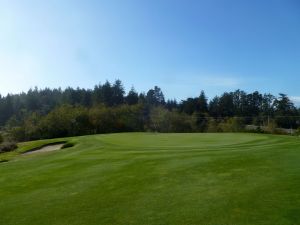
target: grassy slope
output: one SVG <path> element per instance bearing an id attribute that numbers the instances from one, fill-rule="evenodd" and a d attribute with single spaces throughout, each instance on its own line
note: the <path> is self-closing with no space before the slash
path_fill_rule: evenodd
<path id="1" fill-rule="evenodd" d="M 80 224 L 93 225 L 126 224 L 197 225 L 201 224 L 210 225 L 257 225 L 289 225 L 300 224 L 300 140 L 294 137 L 248 134 L 120 134 L 87 136 L 67 139 L 78 143 L 75 147 L 54 152 L 20 156 L 7 163 L 0 163 L 0 225 L 33 225 L 71 225 Z M 24 143 L 22 148 L 26 148 Z"/>

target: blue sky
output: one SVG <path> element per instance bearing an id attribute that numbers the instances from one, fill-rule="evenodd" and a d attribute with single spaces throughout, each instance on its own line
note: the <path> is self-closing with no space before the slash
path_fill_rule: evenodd
<path id="1" fill-rule="evenodd" d="M 0 0 L 0 94 L 24 92 L 31 87 L 64 87 L 69 86 L 91 88 L 96 84 L 108 80 L 113 81 L 117 78 L 122 79 L 127 91 L 133 84 L 138 91 L 145 91 L 157 84 L 162 88 L 167 98 L 181 99 L 198 95 L 203 88 L 210 98 L 225 91 L 232 91 L 239 88 L 248 91 L 270 92 L 276 94 L 282 91 L 300 102 L 300 2 L 296 0 L 194 0 L 153 0 L 149 1 L 136 0 Z"/>

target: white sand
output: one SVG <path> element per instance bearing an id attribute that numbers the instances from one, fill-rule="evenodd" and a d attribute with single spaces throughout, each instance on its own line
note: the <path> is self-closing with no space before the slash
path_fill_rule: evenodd
<path id="1" fill-rule="evenodd" d="M 43 147 L 39 149 L 32 151 L 31 151 L 24 153 L 24 155 L 33 154 L 43 152 L 49 152 L 59 150 L 63 147 L 64 144 L 54 144 L 56 145 L 51 145 Z"/>

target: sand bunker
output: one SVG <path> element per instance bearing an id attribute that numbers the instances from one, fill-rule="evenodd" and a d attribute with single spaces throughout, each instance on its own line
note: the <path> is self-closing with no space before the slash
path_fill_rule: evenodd
<path id="1" fill-rule="evenodd" d="M 35 150 L 29 151 L 23 154 L 25 155 L 39 153 L 43 152 L 47 152 L 59 150 L 63 147 L 64 143 L 60 143 L 58 144 L 48 145 Z"/>

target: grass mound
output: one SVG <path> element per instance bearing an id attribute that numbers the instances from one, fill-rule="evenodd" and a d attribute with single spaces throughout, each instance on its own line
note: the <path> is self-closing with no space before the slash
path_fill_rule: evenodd
<path id="1" fill-rule="evenodd" d="M 62 149 L 74 147 L 75 144 L 70 142 L 65 143 L 62 147 Z"/>

